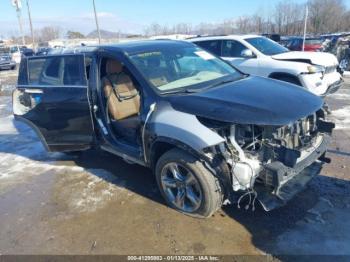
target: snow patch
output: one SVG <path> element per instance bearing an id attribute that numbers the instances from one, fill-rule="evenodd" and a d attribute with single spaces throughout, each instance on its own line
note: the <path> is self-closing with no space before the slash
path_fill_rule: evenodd
<path id="1" fill-rule="evenodd" d="M 331 117 L 333 118 L 336 124 L 336 129 L 350 129 L 350 106 L 346 106 L 342 108 L 337 110 L 332 111 Z"/>
<path id="2" fill-rule="evenodd" d="M 346 77 L 350 77 L 350 71 L 344 71 L 343 76 Z"/>
<path id="3" fill-rule="evenodd" d="M 339 100 L 346 100 L 350 101 L 350 94 L 346 93 L 342 93 L 338 92 L 340 93 L 335 93 L 329 96 L 332 98 Z"/>
<path id="4" fill-rule="evenodd" d="M 60 153 L 47 153 L 36 134 L 32 130 L 29 126 L 15 120 L 11 114 L 10 110 L 6 111 L 10 104 L 9 99 L 5 97 L 0 97 L 0 110 L 5 109 L 0 116 L 0 184 L 15 183 L 24 183 L 28 178 L 46 173 L 55 174 L 58 181 L 56 189 L 56 196 L 62 203 L 66 203 L 70 211 L 75 212 L 92 212 L 104 206 L 111 200 L 121 196 L 122 192 L 127 192 L 125 195 L 126 199 L 134 195 L 125 189 L 126 182 L 121 180 L 106 170 L 98 169 L 84 169 L 83 167 L 67 164 L 59 160 L 67 160 L 67 155 Z"/>
<path id="5" fill-rule="evenodd" d="M 60 181 L 58 183 L 60 197 L 66 204 L 71 212 L 93 212 L 107 205 L 111 201 L 123 197 L 133 196 L 133 194 L 129 195 L 125 188 L 126 182 L 122 180 L 105 170 L 101 169 L 88 169 L 84 172 L 78 173 L 73 175 L 69 174 L 62 176 Z"/>

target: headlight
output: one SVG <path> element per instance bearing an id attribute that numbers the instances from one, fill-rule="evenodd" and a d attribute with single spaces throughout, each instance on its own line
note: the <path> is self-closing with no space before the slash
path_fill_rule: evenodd
<path id="1" fill-rule="evenodd" d="M 316 65 L 311 65 L 307 67 L 308 73 L 312 73 L 310 74 L 317 73 L 324 73 L 325 71 L 325 67 Z"/>

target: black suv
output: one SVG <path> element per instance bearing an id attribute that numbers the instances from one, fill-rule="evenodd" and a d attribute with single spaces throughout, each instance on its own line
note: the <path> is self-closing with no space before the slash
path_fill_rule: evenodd
<path id="1" fill-rule="evenodd" d="M 154 172 L 162 195 L 170 206 L 186 214 L 198 217 L 208 217 L 225 203 L 238 203 L 245 198 L 249 199 L 248 206 L 258 199 L 266 211 L 281 206 L 303 188 L 312 177 L 320 172 L 323 163 L 328 161 L 324 154 L 334 125 L 326 121 L 321 99 L 303 89 L 287 83 L 243 74 L 219 58 L 188 42 L 163 40 L 153 41 L 133 42 L 115 45 L 84 48 L 79 53 L 25 58 L 21 62 L 17 88 L 13 95 L 13 110 L 16 119 L 24 121 L 33 128 L 49 151 L 77 151 L 97 147 L 117 155 L 131 163 L 135 163 L 151 168 Z"/>

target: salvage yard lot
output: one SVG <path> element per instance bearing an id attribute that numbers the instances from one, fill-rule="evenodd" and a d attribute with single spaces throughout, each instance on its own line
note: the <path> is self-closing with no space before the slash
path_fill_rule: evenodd
<path id="1" fill-rule="evenodd" d="M 350 254 L 350 88 L 350 78 L 345 79 L 346 83 L 343 89 L 329 98 L 328 102 L 333 112 L 331 117 L 337 126 L 328 156 L 333 160 L 323 171 L 322 175 L 312 181 L 306 190 L 299 195 L 285 207 L 268 213 L 259 208 L 255 211 L 239 209 L 235 206 L 225 207 L 209 219 L 199 220 L 185 216 L 167 207 L 159 194 L 155 180 L 149 170 L 139 166 L 127 164 L 119 158 L 104 152 L 91 151 L 85 152 L 79 157 L 59 153 L 47 154 L 35 134 L 26 125 L 13 121 L 10 94 L 16 79 L 16 71 L 0 71 L 0 250 L 0 254 L 179 254 Z"/>

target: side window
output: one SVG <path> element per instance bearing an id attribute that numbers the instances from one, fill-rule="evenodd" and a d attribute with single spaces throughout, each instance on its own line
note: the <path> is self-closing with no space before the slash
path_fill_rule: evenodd
<path id="1" fill-rule="evenodd" d="M 39 84 L 39 79 L 42 72 L 43 67 L 46 59 L 29 59 L 27 63 L 28 65 L 28 71 L 29 79 L 28 83 L 31 84 Z"/>
<path id="2" fill-rule="evenodd" d="M 196 44 L 202 48 L 218 56 L 221 56 L 221 40 L 214 40 L 212 41 L 203 41 L 195 42 L 195 44 Z"/>
<path id="3" fill-rule="evenodd" d="M 62 85 L 61 70 L 62 72 L 62 57 L 50 57 L 49 58 L 33 59 L 28 59 L 29 84 L 44 85 Z"/>
<path id="4" fill-rule="evenodd" d="M 241 54 L 243 50 L 248 49 L 245 46 L 237 41 L 231 40 L 225 40 L 224 42 L 223 40 L 222 55 L 224 57 L 242 57 Z"/>
<path id="5" fill-rule="evenodd" d="M 63 85 L 73 85 L 71 86 L 77 85 L 81 86 L 85 85 L 85 82 L 83 77 L 85 77 L 85 64 L 84 67 L 81 67 L 80 61 L 73 56 L 67 56 L 62 60 L 64 60 L 63 77 Z"/>
<path id="6" fill-rule="evenodd" d="M 82 86 L 86 85 L 86 77 L 84 61 L 84 57 L 81 55 L 70 55 L 66 56 L 57 56 L 28 59 L 28 73 L 29 79 L 28 84 L 31 85 L 72 86 Z"/>
<path id="7" fill-rule="evenodd" d="M 47 60 L 48 62 L 46 67 L 45 74 L 47 77 L 56 78 L 56 79 L 59 78 L 59 73 L 61 61 L 61 58 L 57 57 L 58 58 L 54 58 Z"/>

